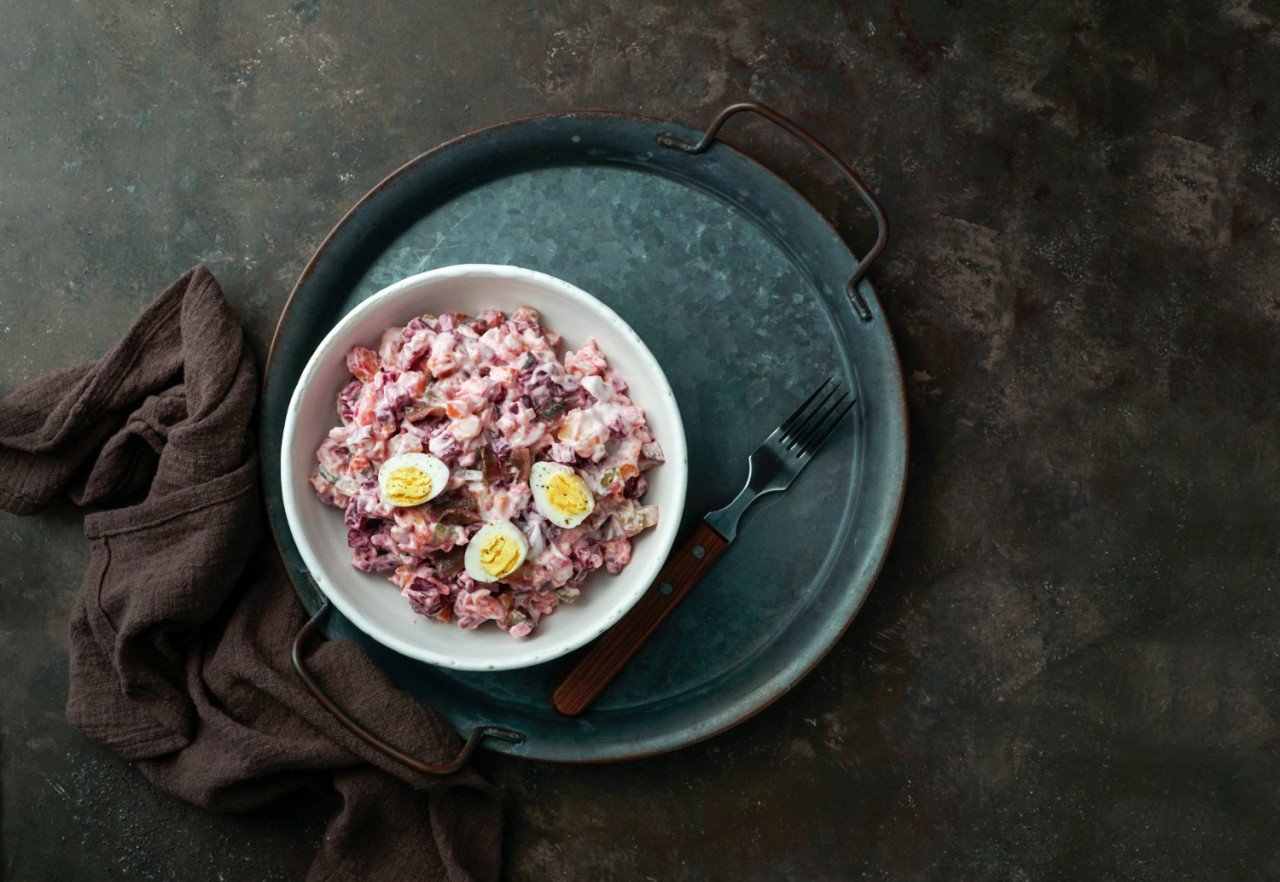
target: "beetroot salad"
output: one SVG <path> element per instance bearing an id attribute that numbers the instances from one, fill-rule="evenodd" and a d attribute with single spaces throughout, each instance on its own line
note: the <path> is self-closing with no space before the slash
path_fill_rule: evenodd
<path id="1" fill-rule="evenodd" d="M 509 317 L 490 309 L 473 318 L 459 313 L 421 316 L 384 332 L 377 351 L 356 345 L 345 360 L 353 378 L 336 397 L 340 422 L 317 449 L 318 468 L 311 481 L 322 502 L 344 509 L 353 566 L 362 571 L 386 573 L 418 614 L 469 629 L 491 620 L 517 638 L 531 633 L 543 616 L 579 596 L 582 579 L 601 566 L 615 575 L 631 560 L 631 537 L 657 523 L 657 506 L 641 503 L 649 487 L 644 473 L 664 460 L 642 410 L 627 397 L 627 382 L 609 365 L 593 339 L 558 358 L 559 336 L 541 325 L 536 311 L 522 306 Z"/>

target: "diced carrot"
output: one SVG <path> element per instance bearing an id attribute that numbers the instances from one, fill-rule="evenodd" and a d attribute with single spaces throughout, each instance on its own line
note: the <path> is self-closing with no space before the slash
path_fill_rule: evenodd
<path id="1" fill-rule="evenodd" d="M 364 347 L 355 346 L 348 353 L 346 361 L 350 373 L 365 383 L 371 383 L 378 369 L 378 354 Z"/>

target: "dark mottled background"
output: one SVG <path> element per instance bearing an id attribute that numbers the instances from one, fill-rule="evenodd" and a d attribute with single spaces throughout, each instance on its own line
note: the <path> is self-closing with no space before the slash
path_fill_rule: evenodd
<path id="1" fill-rule="evenodd" d="M 1167 5 L 1159 2 L 990 3 L 515 2 L 71 2 L 8 0 L 0 19 L 0 391 L 105 350 L 164 285 L 198 260 L 213 268 L 261 349 L 304 260 L 350 204 L 403 160 L 459 132 L 516 115 L 572 108 L 614 108 L 700 125 L 728 101 L 754 96 L 794 116 L 865 173 L 893 220 L 891 245 L 872 272 L 901 348 L 912 422 L 911 474 L 902 522 L 885 571 L 854 626 L 813 674 L 767 711 L 723 736 L 664 758 L 601 767 L 563 767 L 486 755 L 477 764 L 511 794 L 508 879 L 1259 879 L 1280 877 L 1280 446 L 1277 323 L 1280 318 L 1280 4 L 1266 0 Z M 329 809 L 302 796 L 245 816 L 214 816 L 155 793 L 132 769 L 66 725 L 66 619 L 87 555 L 76 513 L 62 508 L 33 519 L 0 517 L 0 862 L 6 879 L 302 879 Z M 857 207 L 805 156 L 757 122 L 740 122 L 728 136 L 798 184 L 858 242 L 870 233 Z"/>

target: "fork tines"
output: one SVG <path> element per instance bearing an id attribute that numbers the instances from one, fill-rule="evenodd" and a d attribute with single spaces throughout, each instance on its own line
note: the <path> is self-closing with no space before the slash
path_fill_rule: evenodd
<path id="1" fill-rule="evenodd" d="M 820 448 L 830 434 L 857 401 L 832 378 L 828 377 L 782 424 L 780 442 L 784 448 L 800 455 L 810 455 Z"/>

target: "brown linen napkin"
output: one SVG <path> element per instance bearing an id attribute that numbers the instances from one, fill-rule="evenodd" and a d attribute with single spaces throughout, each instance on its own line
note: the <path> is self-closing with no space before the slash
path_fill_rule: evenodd
<path id="1" fill-rule="evenodd" d="M 343 801 L 307 878 L 311 880 L 494 880 L 499 874 L 502 805 L 496 792 L 471 770 L 436 779 L 405 768 L 354 737 L 312 698 L 293 673 L 288 650 L 305 617 L 273 548 L 263 541 L 257 463 L 249 426 L 256 400 L 256 372 L 240 326 L 209 270 L 197 266 L 168 288 L 102 360 L 46 375 L 0 400 L 0 507 L 22 515 L 37 511 L 64 490 L 79 504 L 118 502 L 146 494 L 142 502 L 86 516 L 92 558 L 72 614 L 69 721 L 135 764 L 155 785 L 182 798 L 221 811 L 255 807 L 298 788 L 330 786 Z M 340 705 L 399 749 L 441 764 L 456 755 L 461 743 L 442 716 L 395 688 L 361 648 L 345 640 L 323 643 L 308 663 Z"/>

